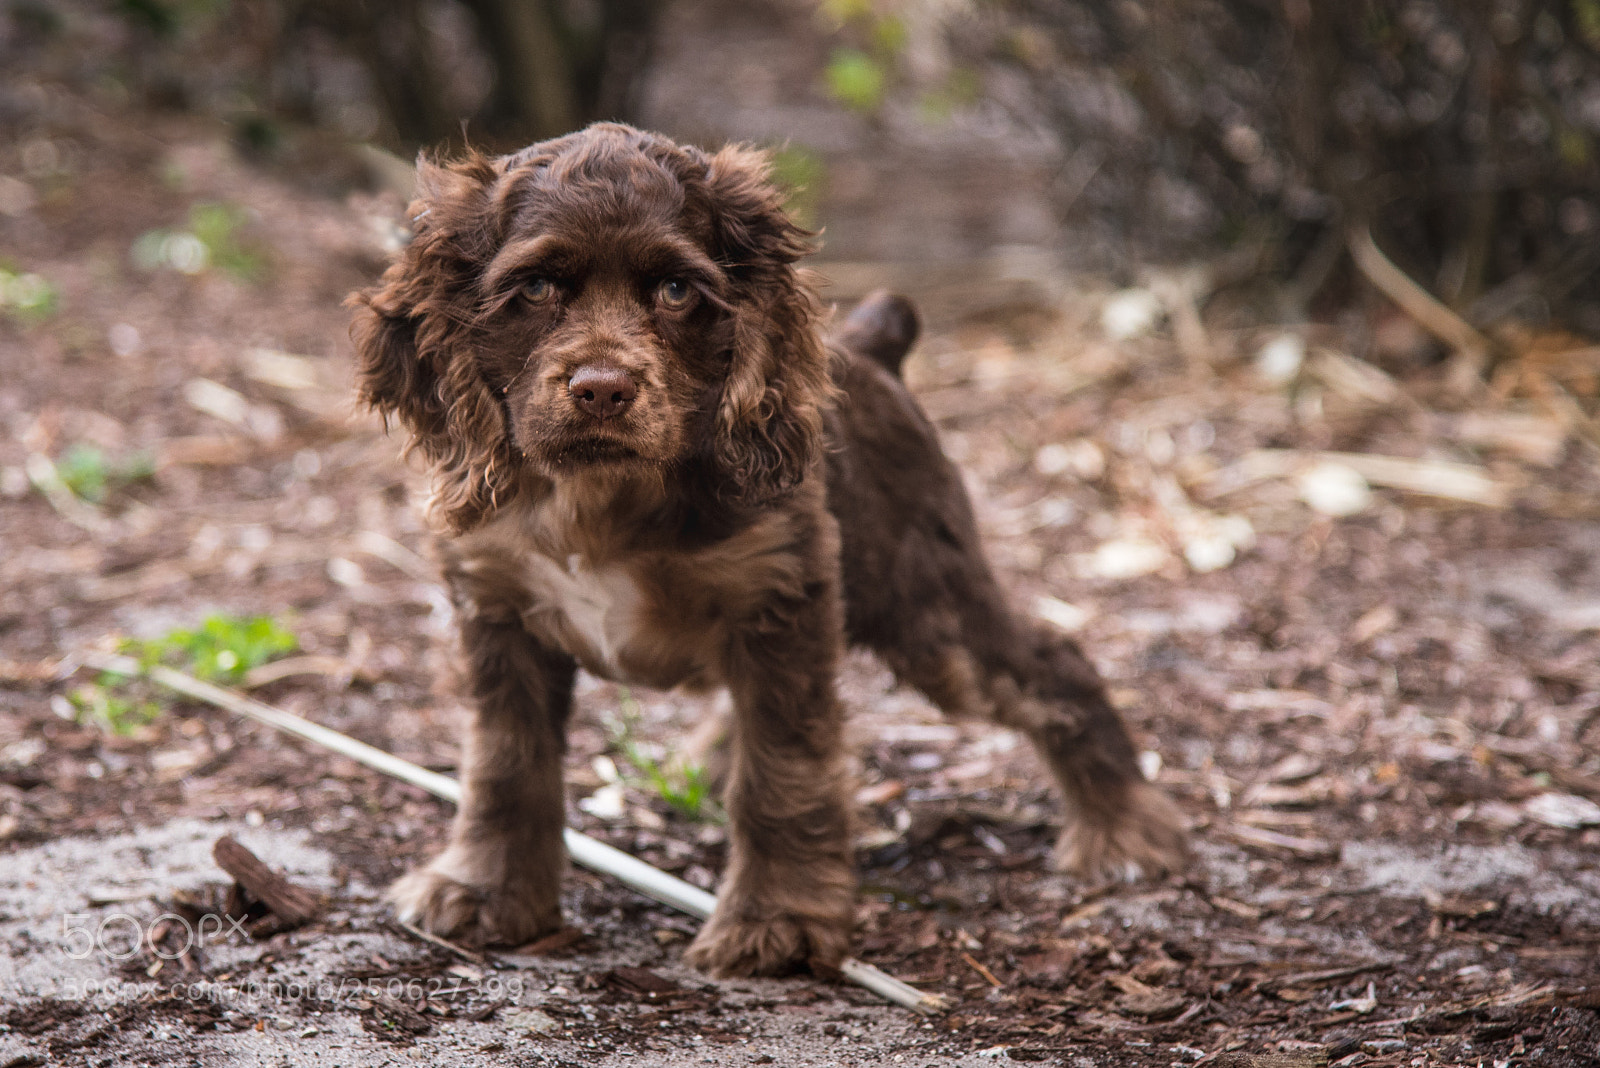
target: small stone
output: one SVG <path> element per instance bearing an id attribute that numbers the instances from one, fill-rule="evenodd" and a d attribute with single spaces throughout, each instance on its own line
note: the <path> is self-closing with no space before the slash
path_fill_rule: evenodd
<path id="1" fill-rule="evenodd" d="M 1281 333 L 1266 342 L 1258 352 L 1255 364 L 1256 373 L 1269 384 L 1280 385 L 1287 383 L 1297 375 L 1305 360 L 1306 350 L 1304 341 L 1299 335 L 1291 333 Z"/>
<path id="2" fill-rule="evenodd" d="M 1523 804 L 1523 810 L 1533 819 L 1548 826 L 1566 829 L 1572 829 L 1600 825 L 1600 805 L 1586 798 L 1568 794 L 1545 793 L 1532 798 Z"/>
<path id="3" fill-rule="evenodd" d="M 1158 570 L 1168 562 L 1170 555 L 1166 548 L 1159 543 L 1141 538 L 1131 537 L 1104 542 L 1092 553 L 1079 555 L 1076 559 L 1080 573 L 1086 577 L 1108 579 L 1126 579 L 1141 576 Z"/>
<path id="4" fill-rule="evenodd" d="M 626 811 L 624 788 L 618 783 L 609 783 L 601 787 L 588 797 L 580 800 L 578 805 L 582 810 L 599 819 L 613 821 L 622 818 Z"/>
<path id="5" fill-rule="evenodd" d="M 1354 515 L 1366 509 L 1371 504 L 1371 491 L 1366 479 L 1356 470 L 1344 464 L 1333 462 L 1323 462 L 1315 465 L 1300 476 L 1297 486 L 1301 499 L 1314 510 L 1324 515 L 1339 517 Z"/>
<path id="6" fill-rule="evenodd" d="M 1375 1055 L 1382 1055 L 1402 1051 L 1408 1048 L 1407 1042 L 1401 1039 L 1390 1038 L 1364 1041 L 1361 1045 L 1362 1051 Z"/>
<path id="7" fill-rule="evenodd" d="M 1163 308 L 1158 297 L 1149 290 L 1136 288 L 1123 290 L 1110 295 L 1102 309 L 1101 322 L 1105 334 L 1114 341 L 1128 340 L 1149 333 L 1160 320 Z"/>
<path id="8" fill-rule="evenodd" d="M 560 1024 L 554 1018 L 538 1009 L 532 1008 L 515 1008 L 502 1012 L 500 1018 L 502 1023 L 514 1030 L 524 1031 L 530 1034 L 547 1034 L 559 1030 Z"/>
<path id="9" fill-rule="evenodd" d="M 1034 615 L 1067 633 L 1073 633 L 1081 629 L 1091 619 L 1091 613 L 1080 607 L 1048 595 L 1038 595 L 1034 601 Z"/>

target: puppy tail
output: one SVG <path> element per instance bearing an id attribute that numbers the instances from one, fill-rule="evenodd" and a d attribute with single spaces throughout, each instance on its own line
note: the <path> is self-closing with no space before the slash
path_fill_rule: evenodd
<path id="1" fill-rule="evenodd" d="M 861 301 L 838 328 L 834 338 L 836 344 L 853 353 L 871 359 L 899 378 L 903 361 L 920 334 L 920 320 L 914 305 L 907 297 L 877 289 Z"/>

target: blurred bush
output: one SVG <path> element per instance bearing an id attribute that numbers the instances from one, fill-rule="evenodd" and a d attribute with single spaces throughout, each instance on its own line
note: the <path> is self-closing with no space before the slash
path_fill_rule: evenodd
<path id="1" fill-rule="evenodd" d="M 242 146 L 268 154 L 281 148 L 288 127 L 297 123 L 334 131 L 356 140 L 379 140 L 408 154 L 418 147 L 463 138 L 464 122 L 476 143 L 511 148 L 591 122 L 630 114 L 662 0 L 11 0 L 0 5 L 0 69 L 15 63 L 129 97 L 142 104 L 222 114 L 233 123 Z"/>
<path id="2" fill-rule="evenodd" d="M 1046 117 L 1067 150 L 1056 196 L 1063 209 L 1101 230 L 1109 248 L 1129 240 L 1146 253 L 1182 255 L 1224 239 L 1263 234 L 1280 257 L 1276 267 L 1314 288 L 1328 273 L 1347 226 L 1370 223 L 1381 245 L 1412 276 L 1480 324 L 1510 316 L 1575 318 L 1590 331 L 1600 329 L 1595 276 L 1600 246 L 1600 0 L 1119 0 L 997 0 L 976 8 L 957 45 L 1005 70 L 1026 89 L 1019 95 Z"/>

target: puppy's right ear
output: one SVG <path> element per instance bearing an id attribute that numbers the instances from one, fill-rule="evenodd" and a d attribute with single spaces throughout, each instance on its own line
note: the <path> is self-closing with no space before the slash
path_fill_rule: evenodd
<path id="1" fill-rule="evenodd" d="M 477 279 L 500 240 L 492 190 L 501 170 L 494 160 L 475 154 L 444 166 L 418 161 L 418 197 L 408 208 L 416 235 L 375 287 L 353 294 L 346 303 L 355 310 L 350 333 L 356 349 L 358 396 L 388 419 L 395 418 L 410 432 L 407 452 L 418 452 L 431 463 L 434 484 L 428 512 L 454 532 L 469 530 L 515 494 L 514 463 L 501 408 L 478 373 L 470 351 L 478 304 Z"/>
<path id="2" fill-rule="evenodd" d="M 442 413 L 437 402 L 437 376 L 431 363 L 424 361 L 417 350 L 415 302 L 407 299 L 415 287 L 402 262 L 389 267 L 380 286 L 351 295 L 349 302 L 355 311 L 350 330 L 357 354 L 357 386 L 359 399 L 382 414 L 386 424 L 392 415 L 417 437 L 431 437 L 443 431 Z"/>

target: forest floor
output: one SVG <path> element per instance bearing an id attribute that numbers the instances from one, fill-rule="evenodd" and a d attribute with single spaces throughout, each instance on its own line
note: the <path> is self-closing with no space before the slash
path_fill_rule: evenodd
<path id="1" fill-rule="evenodd" d="M 414 788 L 217 710 L 73 672 L 77 656 L 224 618 L 271 617 L 299 641 L 293 657 L 244 676 L 249 693 L 439 771 L 454 771 L 461 710 L 449 683 L 451 623 L 396 439 L 350 404 L 346 294 L 376 277 L 395 242 L 399 197 L 328 192 L 245 162 L 202 120 L 117 114 L 58 88 L 10 86 L 0 156 L 0 993 L 0 1064 L 985 1064 L 1004 1059 L 1074 1065 L 1585 1065 L 1600 1062 L 1600 506 L 1600 449 L 1578 405 L 1594 395 L 1594 351 L 1576 340 L 1534 338 L 1475 395 L 1456 397 L 1409 323 L 1373 303 L 1331 327 L 1270 328 L 1246 300 L 1217 293 L 1198 318 L 1174 274 L 1131 296 L 1049 276 L 968 282 L 821 261 L 838 302 L 889 279 L 920 299 L 932 325 L 907 374 L 969 480 L 993 560 L 1021 606 L 1075 632 L 1109 680 L 1155 778 L 1192 821 L 1194 866 L 1162 883 L 1084 888 L 1047 869 L 1058 812 L 1034 758 L 1012 733 L 944 721 L 871 661 L 853 658 L 841 681 L 859 761 L 859 956 L 953 1003 L 927 1020 L 817 977 L 713 983 L 680 963 L 693 923 L 595 875 L 570 873 L 566 944 L 468 962 L 391 926 L 381 888 L 443 842 L 451 806 Z M 695 699 L 582 683 L 567 769 L 573 825 L 708 888 L 725 855 L 713 805 L 671 806 L 648 777 L 704 711 Z M 328 904 L 317 921 L 287 932 L 198 930 L 204 943 L 178 954 L 183 924 L 224 892 L 210 846 L 230 834 Z M 1136 328 L 1152 293 L 1165 296 L 1173 327 Z M 1351 331 L 1370 335 L 1369 361 L 1346 354 Z"/>

